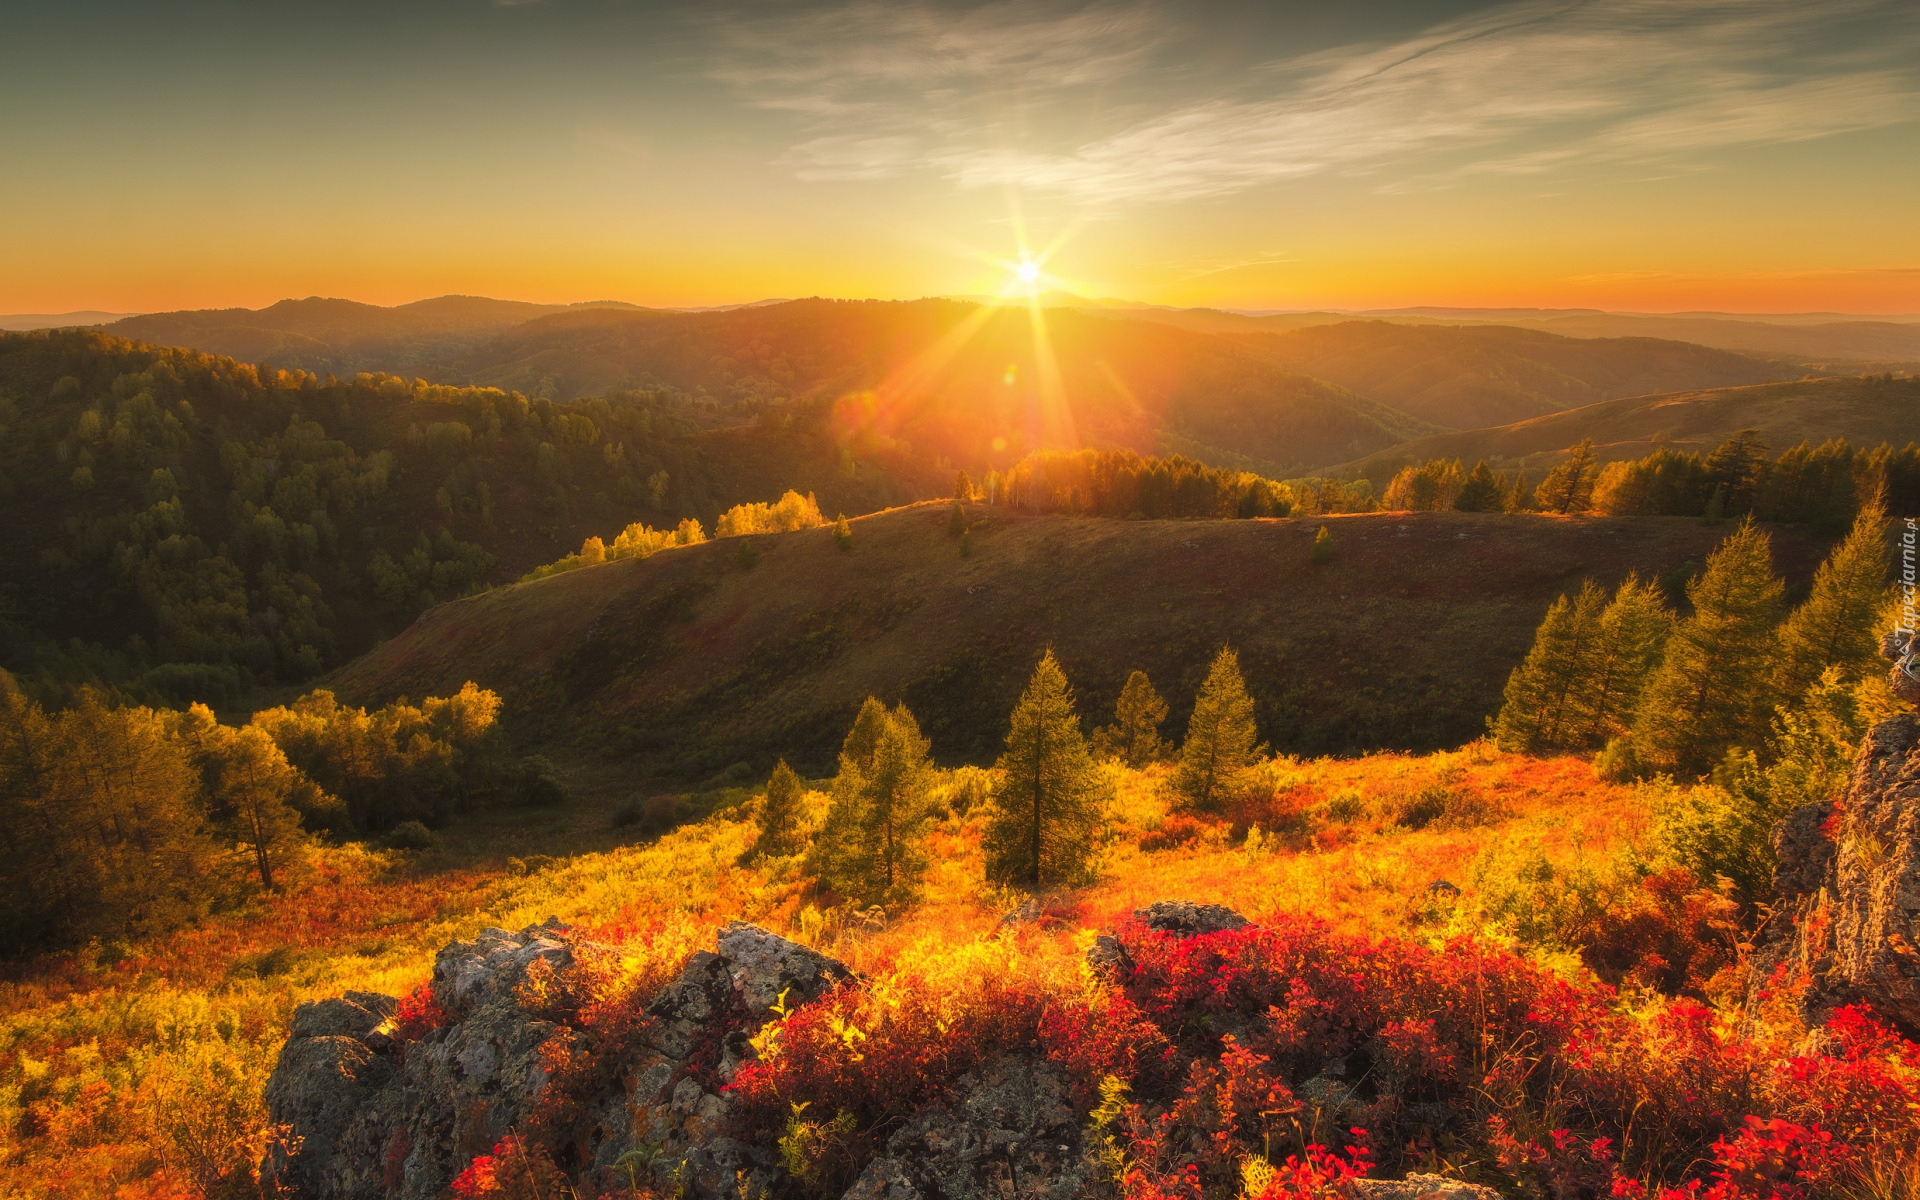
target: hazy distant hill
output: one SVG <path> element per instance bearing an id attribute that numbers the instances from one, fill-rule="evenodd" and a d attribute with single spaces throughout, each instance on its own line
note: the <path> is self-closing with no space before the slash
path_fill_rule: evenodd
<path id="1" fill-rule="evenodd" d="M 273 366 L 349 374 L 364 370 L 413 371 L 463 352 L 486 338 L 539 317 L 583 307 L 633 308 L 626 305 L 547 305 L 464 296 L 446 296 L 390 307 L 319 297 L 284 300 L 261 310 L 242 309 L 190 310 L 130 317 L 113 323 L 107 330 L 118 336 L 165 345 L 184 346 L 249 362 L 270 362 Z"/>
<path id="2" fill-rule="evenodd" d="M 133 314 L 86 310 L 54 314 L 10 314 L 0 315 L 0 331 L 20 331 L 38 329 L 101 325 Z"/>
<path id="3" fill-rule="evenodd" d="M 1871 376 L 1823 379 L 1626 398 L 1598 403 L 1498 427 L 1428 436 L 1341 467 L 1377 478 L 1390 475 L 1398 464 L 1435 458 L 1459 458 L 1469 464 L 1482 457 L 1501 464 L 1545 465 L 1584 437 L 1593 438 L 1595 455 L 1602 461 L 1642 457 L 1660 445 L 1693 450 L 1710 450 L 1739 429 L 1757 429 L 1776 453 L 1804 441 L 1817 443 L 1840 437 L 1861 448 L 1887 442 L 1901 446 L 1920 435 L 1920 381 Z"/>
<path id="4" fill-rule="evenodd" d="M 1737 319 L 1732 317 L 1595 314 L 1511 322 L 1574 338 L 1653 337 L 1685 341 L 1735 351 L 1816 361 L 1920 362 L 1920 323 L 1852 319 L 1808 324 Z"/>
<path id="5" fill-rule="evenodd" d="M 1433 425 L 1331 383 L 1308 377 L 1230 340 L 1112 314 L 1053 309 L 1045 317 L 1050 364 L 1037 352 L 1031 317 L 1025 308 L 988 309 L 958 301 L 875 302 L 809 300 L 702 314 L 576 312 L 542 318 L 506 332 L 448 366 L 447 378 L 567 398 L 659 385 L 736 399 L 848 398 L 866 437 L 903 442 L 963 464 L 1004 464 L 1030 448 L 1073 442 L 1183 451 L 1276 473 L 1297 472 L 1433 431 Z"/>
<path id="6" fill-rule="evenodd" d="M 1053 648 L 1070 675 L 1088 724 L 1105 719 L 1129 670 L 1143 667 L 1174 708 L 1168 732 L 1182 730 L 1208 662 L 1223 642 L 1236 647 L 1256 694 L 1262 730 L 1277 750 L 1303 752 L 1454 745 L 1479 735 L 1549 603 L 1588 576 L 1612 584 L 1632 569 L 1655 579 L 1701 559 L 1727 532 L 1679 519 L 1604 520 L 1492 514 L 1377 514 L 1298 521 L 1112 521 L 976 507 L 970 557 L 946 534 L 947 507 L 935 502 L 854 520 L 851 551 L 839 551 L 828 528 L 757 538 L 759 563 L 748 571 L 725 541 L 584 569 L 438 606 L 401 634 L 323 681 L 356 703 L 444 692 L 470 678 L 508 698 L 508 721 L 523 733 L 636 763 L 641 774 L 697 778 L 742 759 L 763 772 L 779 754 L 804 771 L 828 771 L 854 710 L 869 693 L 913 708 L 942 761 L 991 762 L 1005 734 L 1006 716 L 1043 648 Z M 1794 584 L 1805 582 L 1825 543 L 1803 526 L 1775 531 L 1775 564 Z M 1314 531 L 1329 525 L 1339 556 L 1324 568 L 1307 565 Z"/>
<path id="7" fill-rule="evenodd" d="M 1495 425 L 1619 397 L 1800 378 L 1804 369 L 1695 345 L 1646 337 L 1594 339 L 1559 337 L 1533 330 L 1490 326 L 1403 325 L 1379 321 L 1350 321 L 1240 339 L 1259 353 L 1300 372 L 1331 381 L 1433 424 L 1461 429 Z"/>

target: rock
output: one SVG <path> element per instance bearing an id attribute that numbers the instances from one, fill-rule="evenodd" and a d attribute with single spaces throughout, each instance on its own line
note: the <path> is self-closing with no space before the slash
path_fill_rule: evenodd
<path id="1" fill-rule="evenodd" d="M 1133 913 L 1134 919 L 1154 930 L 1183 937 L 1242 928 L 1250 924 L 1243 916 L 1225 906 L 1216 904 L 1200 904 L 1183 901 L 1160 901 Z"/>
<path id="2" fill-rule="evenodd" d="M 1355 1200 L 1499 1200 L 1499 1193 L 1491 1188 L 1431 1174 L 1409 1174 L 1402 1180 L 1378 1180 L 1364 1179 L 1353 1181 L 1351 1188 Z"/>
<path id="3" fill-rule="evenodd" d="M 1462 894 L 1458 886 L 1445 879 L 1438 879 L 1427 886 L 1427 892 L 1431 895 L 1450 899 L 1457 898 Z"/>
<path id="4" fill-rule="evenodd" d="M 264 1165 L 275 1178 L 309 1196 L 347 1200 L 429 1200 L 442 1194 L 456 1175 L 530 1114 L 548 1080 L 540 1051 L 551 1038 L 571 1033 L 523 1008 L 516 991 L 535 962 L 545 962 L 563 990 L 584 946 L 570 943 L 555 921 L 515 933 L 492 928 L 470 943 L 451 943 L 435 960 L 435 997 L 453 1020 L 410 1044 L 400 1044 L 385 1026 L 398 1004 L 393 998 L 362 992 L 300 1006 L 264 1094 L 271 1122 L 288 1126 L 299 1142 L 295 1155 L 276 1154 Z"/>
<path id="5" fill-rule="evenodd" d="M 747 1014 L 764 1019 L 784 996 L 787 1009 L 818 998 L 833 986 L 852 979 L 852 973 L 838 961 L 748 923 L 734 921 L 721 932 L 718 939 L 718 955 L 727 962 L 734 987 Z"/>
<path id="6" fill-rule="evenodd" d="M 1880 646 L 1881 655 L 1893 663 L 1887 682 L 1897 698 L 1905 703 L 1920 705 L 1920 642 L 1913 631 L 1896 628 L 1884 634 Z"/>
<path id="7" fill-rule="evenodd" d="M 1920 717 L 1908 712 L 1880 722 L 1864 738 L 1836 816 L 1826 804 L 1796 808 L 1775 830 L 1774 918 L 1755 953 L 1755 988 L 1748 1001 L 1756 1006 L 1763 988 L 1786 986 L 1809 1028 L 1822 1024 L 1836 1007 L 1862 1001 L 1910 1031 L 1920 1030 Z"/>
<path id="8" fill-rule="evenodd" d="M 1135 970 L 1135 964 L 1123 944 L 1112 934 L 1102 933 L 1096 937 L 1094 944 L 1087 950 L 1086 961 L 1096 976 L 1114 982 L 1124 981 Z"/>
<path id="9" fill-rule="evenodd" d="M 998 923 L 1000 929 L 1010 929 L 1021 925 L 1033 923 L 1041 918 L 1043 909 L 1037 897 L 1029 897 L 1004 915 Z"/>
<path id="10" fill-rule="evenodd" d="M 1065 1076 L 1046 1062 L 1004 1056 L 955 1081 L 948 1102 L 920 1111 L 888 1139 L 884 1153 L 873 1161 L 845 1194 L 845 1200 L 994 1200 L 1012 1195 L 1040 1200 L 1063 1200 L 1092 1193 L 1099 1178 L 1097 1163 L 1082 1137 L 1079 1110 L 1072 1104 Z"/>

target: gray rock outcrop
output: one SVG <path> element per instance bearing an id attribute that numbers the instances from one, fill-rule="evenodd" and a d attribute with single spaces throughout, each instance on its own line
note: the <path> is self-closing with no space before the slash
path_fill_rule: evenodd
<path id="1" fill-rule="evenodd" d="M 1820 1025 L 1838 1006 L 1861 1001 L 1910 1030 L 1920 1030 L 1920 717 L 1908 712 L 1883 721 L 1870 731 L 1857 753 L 1849 784 L 1838 805 L 1808 804 L 1790 813 L 1775 830 L 1776 868 L 1772 925 L 1755 953 L 1756 1001 L 1761 987 L 1788 987 L 1808 1027 Z"/>
<path id="2" fill-rule="evenodd" d="M 609 952 L 589 942 L 572 939 L 552 920 L 516 933 L 489 928 L 471 942 L 449 944 L 436 958 L 432 988 L 448 1020 L 410 1043 L 394 1035 L 395 999 L 360 992 L 300 1006 L 264 1095 L 272 1122 L 290 1127 L 298 1152 L 277 1154 L 265 1166 L 278 1180 L 317 1200 L 427 1200 L 440 1196 L 467 1165 L 529 1119 L 549 1080 L 541 1051 L 551 1039 L 574 1039 L 579 1033 L 540 1014 L 566 1010 L 582 966 Z M 853 976 L 841 963 L 749 924 L 735 922 L 720 932 L 715 951 L 695 954 L 679 978 L 652 1000 L 642 1051 L 607 1096 L 586 1099 L 595 1124 L 587 1147 L 593 1166 L 608 1167 L 636 1151 L 657 1183 L 696 1197 L 765 1195 L 780 1175 L 772 1147 L 750 1147 L 725 1135 L 732 1107 L 722 1088 L 753 1054 L 748 1038 L 779 1004 L 799 1006 Z"/>

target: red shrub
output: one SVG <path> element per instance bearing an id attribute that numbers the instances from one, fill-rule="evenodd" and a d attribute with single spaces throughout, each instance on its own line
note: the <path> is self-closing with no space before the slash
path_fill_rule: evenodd
<path id="1" fill-rule="evenodd" d="M 409 1042 L 417 1040 L 431 1030 L 448 1024 L 449 1016 L 435 998 L 430 984 L 421 984 L 401 998 L 393 1017 L 395 1027 L 394 1036 L 401 1041 Z"/>

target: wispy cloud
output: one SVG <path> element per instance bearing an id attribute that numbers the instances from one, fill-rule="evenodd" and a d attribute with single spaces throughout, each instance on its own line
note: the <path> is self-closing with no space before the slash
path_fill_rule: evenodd
<path id="1" fill-rule="evenodd" d="M 1472 172 L 1535 174 L 1588 164 L 1687 164 L 1726 147 L 1797 141 L 1897 123 L 1920 117 L 1920 6 L 1899 0 L 1521 0 L 1393 42 L 1274 59 L 1221 79 L 1167 66 L 1166 43 L 1191 32 L 1174 13 L 1149 7 L 985 5 L 961 11 L 869 3 L 751 23 L 733 40 L 723 75 L 762 105 L 792 113 L 805 132 L 780 160 L 807 179 L 874 179 L 916 171 L 935 171 L 968 188 L 1010 183 L 1095 206 L 1208 197 L 1330 172 L 1369 176 L 1373 187 L 1404 188 Z"/>

